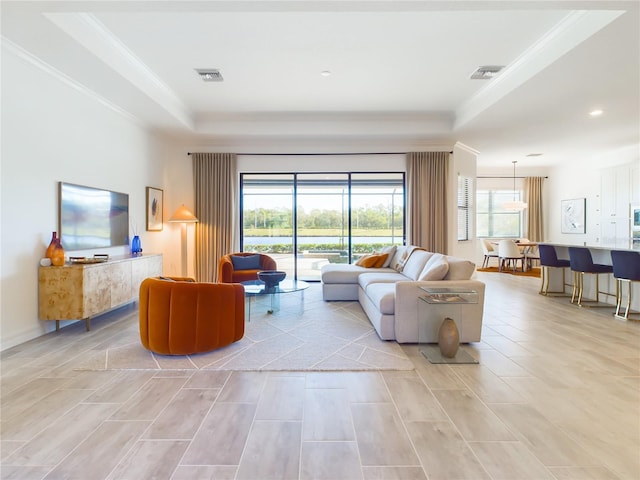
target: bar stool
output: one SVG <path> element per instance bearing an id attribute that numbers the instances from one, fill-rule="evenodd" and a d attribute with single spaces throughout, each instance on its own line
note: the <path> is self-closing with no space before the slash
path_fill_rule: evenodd
<path id="1" fill-rule="evenodd" d="M 599 294 L 613 295 L 607 292 L 600 292 L 599 287 L 599 274 L 604 273 L 613 273 L 613 269 L 612 265 L 594 264 L 591 254 L 588 248 L 578 247 L 569 247 L 570 265 L 574 278 L 574 284 L 571 303 L 575 302 L 577 293 L 577 305 L 583 307 L 612 307 L 612 305 L 599 303 Z M 596 300 L 582 300 L 583 292 L 583 278 L 585 273 L 590 274 L 595 274 L 596 278 L 595 292 Z M 593 305 L 585 305 L 585 303 L 590 303 Z"/>
<path id="2" fill-rule="evenodd" d="M 565 269 L 570 267 L 570 260 L 558 259 L 555 247 L 551 245 L 541 244 L 538 245 L 539 259 L 541 267 L 541 286 L 539 294 L 547 296 L 568 296 L 565 290 L 565 286 L 568 285 L 565 280 Z M 561 268 L 562 274 L 562 291 L 549 291 L 549 274 L 551 268 Z"/>
<path id="3" fill-rule="evenodd" d="M 611 254 L 613 266 L 613 273 L 616 280 L 616 291 L 617 295 L 615 316 L 623 319 L 628 320 L 630 313 L 636 314 L 640 312 L 630 311 L 632 296 L 632 282 L 640 282 L 640 253 L 635 251 L 618 251 L 612 250 Z M 622 286 L 623 282 L 628 283 L 628 293 L 625 312 L 624 315 L 620 315 L 620 309 L 623 298 Z"/>

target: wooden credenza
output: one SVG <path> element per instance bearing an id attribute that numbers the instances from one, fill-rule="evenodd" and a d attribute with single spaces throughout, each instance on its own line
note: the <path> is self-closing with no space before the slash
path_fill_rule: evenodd
<path id="1" fill-rule="evenodd" d="M 162 275 L 162 254 L 151 255 L 115 257 L 104 263 L 84 264 L 67 264 L 63 266 L 39 266 L 39 320 L 56 320 L 56 330 L 59 330 L 59 320 L 85 320 L 87 331 L 90 330 L 90 318 L 138 299 L 140 285 L 144 278 Z"/>

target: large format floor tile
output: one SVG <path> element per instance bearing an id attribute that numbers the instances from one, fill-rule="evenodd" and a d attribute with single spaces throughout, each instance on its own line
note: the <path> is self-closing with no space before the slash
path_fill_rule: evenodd
<path id="1" fill-rule="evenodd" d="M 370 371 L 330 371 L 295 371 L 282 370 L 288 358 L 280 359 L 275 371 L 224 371 L 207 368 L 212 362 L 229 361 L 215 355 L 173 359 L 139 354 L 130 341 L 136 328 L 135 308 L 126 308 L 93 320 L 91 333 L 78 324 L 2 352 L 1 437 L 0 478 L 32 480 L 67 478 L 89 479 L 258 480 L 270 479 L 317 480 L 639 480 L 640 471 L 640 323 L 616 321 L 609 310 L 579 309 L 563 299 L 538 296 L 539 279 L 480 272 L 477 277 L 487 283 L 482 343 L 461 346 L 481 362 L 476 365 L 431 365 L 414 346 L 387 342 L 382 355 L 408 358 L 414 369 Z M 301 318 L 297 309 L 283 313 L 281 328 L 292 330 L 301 343 L 322 337 L 315 349 L 290 354 L 310 362 L 327 351 L 326 335 L 316 327 L 303 329 L 305 316 L 318 318 L 318 308 L 307 308 Z M 363 314 L 356 303 L 321 305 L 324 312 L 337 312 L 328 322 L 353 321 L 343 332 L 345 337 L 361 335 Z M 376 342 L 363 336 L 359 352 L 353 345 L 337 353 L 343 362 L 355 362 Z M 271 338 L 274 325 L 252 325 L 254 337 Z M 106 368 L 110 351 L 119 351 L 117 362 L 126 369 Z M 318 301 L 319 285 L 313 285 L 307 295 L 310 305 Z M 335 345 L 348 343 L 349 338 L 336 339 Z M 367 358 L 368 367 L 381 359 Z M 278 345 L 264 344 L 265 351 Z"/>

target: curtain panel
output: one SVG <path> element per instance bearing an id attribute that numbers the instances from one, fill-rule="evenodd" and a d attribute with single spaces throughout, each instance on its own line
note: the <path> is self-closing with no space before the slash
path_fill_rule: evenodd
<path id="1" fill-rule="evenodd" d="M 236 251 L 234 243 L 234 235 L 236 231 L 238 210 L 237 199 L 237 155 L 232 153 L 192 153 L 194 180 L 195 202 L 195 214 L 200 221 L 196 225 L 196 277 L 198 281 L 207 282 L 217 282 L 218 262 L 221 256 Z"/>
<path id="2" fill-rule="evenodd" d="M 412 152 L 407 154 L 407 191 L 408 237 L 410 244 L 421 246 L 429 251 L 446 254 L 448 249 L 447 228 L 447 184 L 448 180 L 449 152 Z"/>
<path id="3" fill-rule="evenodd" d="M 544 241 L 543 220 L 543 185 L 544 177 L 526 177 L 524 184 L 524 193 L 525 201 L 528 205 L 526 211 L 526 232 L 525 236 L 530 240 L 534 242 L 539 242 Z"/>

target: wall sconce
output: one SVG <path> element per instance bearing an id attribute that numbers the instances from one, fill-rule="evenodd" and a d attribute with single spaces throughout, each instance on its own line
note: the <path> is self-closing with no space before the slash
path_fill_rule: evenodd
<path id="1" fill-rule="evenodd" d="M 182 267 L 182 277 L 188 277 L 187 260 L 187 223 L 197 223 L 198 221 L 197 217 L 182 204 L 168 220 L 168 222 L 177 223 L 181 223 L 181 233 L 182 255 L 181 263 Z"/>

